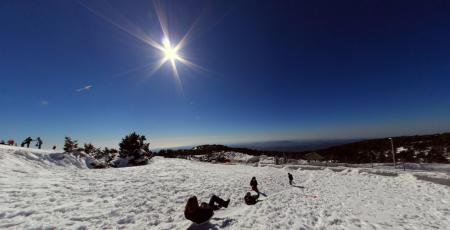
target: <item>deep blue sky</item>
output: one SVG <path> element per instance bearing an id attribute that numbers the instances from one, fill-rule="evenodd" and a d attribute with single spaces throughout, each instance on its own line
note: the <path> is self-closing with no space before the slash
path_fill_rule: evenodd
<path id="1" fill-rule="evenodd" d="M 194 70 L 177 63 L 182 85 L 180 89 L 168 62 L 152 75 L 151 69 L 138 67 L 156 64 L 162 55 L 159 51 L 122 30 L 143 34 L 159 42 L 163 36 L 152 1 L 62 1 L 58 0 L 24 1 L 0 1 L 0 139 L 13 138 L 20 141 L 29 135 L 33 137 L 42 136 L 47 148 L 54 144 L 62 146 L 64 135 L 103 146 L 115 146 L 124 135 L 136 131 L 149 137 L 153 147 L 174 146 L 209 143 L 230 143 L 271 140 L 333 139 L 379 137 L 450 131 L 450 1 L 199 1 L 165 1 L 161 3 L 169 23 L 170 38 L 174 44 L 193 26 L 189 42 L 180 52 L 185 57 L 203 68 Z M 87 85 L 94 86 L 90 91 L 75 91 Z"/>

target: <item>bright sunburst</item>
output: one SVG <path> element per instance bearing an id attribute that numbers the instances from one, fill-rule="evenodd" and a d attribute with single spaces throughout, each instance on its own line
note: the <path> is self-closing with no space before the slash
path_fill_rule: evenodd
<path id="1" fill-rule="evenodd" d="M 168 38 L 164 38 L 163 41 L 163 47 L 162 51 L 165 59 L 170 61 L 173 62 L 177 60 L 180 60 L 180 58 L 178 54 L 178 51 L 176 47 L 172 47 L 170 40 Z"/>
<path id="2" fill-rule="evenodd" d="M 153 38 L 142 32 L 142 30 L 130 23 L 125 23 L 119 20 L 115 20 L 101 13 L 101 12 L 82 4 L 85 7 L 94 14 L 100 17 L 114 26 L 132 36 L 152 47 L 159 51 L 163 57 L 155 64 L 152 63 L 144 66 L 145 67 L 152 65 L 150 76 L 151 75 L 158 71 L 164 64 L 168 63 L 171 67 L 173 71 L 175 80 L 177 81 L 178 86 L 182 89 L 181 80 L 177 68 L 177 63 L 180 63 L 195 70 L 203 70 L 203 68 L 192 62 L 179 52 L 186 46 L 190 39 L 189 40 L 190 35 L 194 30 L 195 23 L 193 24 L 177 43 L 173 43 L 170 36 L 167 18 L 160 1 L 153 1 L 155 10 L 163 36 L 161 43 L 153 39 Z M 124 73 L 126 74 L 132 71 L 141 69 L 143 67 L 138 67 L 127 71 Z"/>
<path id="3" fill-rule="evenodd" d="M 180 50 L 182 46 L 181 43 L 174 45 L 171 42 L 169 38 L 168 34 L 162 39 L 162 44 L 154 45 L 152 46 L 156 48 L 161 52 L 163 56 L 161 60 L 159 62 L 154 70 L 156 71 L 162 66 L 166 63 L 170 63 L 171 66 L 178 84 L 181 88 L 181 82 L 179 74 L 177 68 L 177 62 L 180 62 L 184 64 L 188 65 L 191 63 L 185 59 L 179 54 L 179 50 Z"/>
<path id="4" fill-rule="evenodd" d="M 184 62 L 184 60 L 178 53 L 180 47 L 179 45 L 173 46 L 168 37 L 164 37 L 162 41 L 162 45 L 159 47 L 157 47 L 162 53 L 164 56 L 160 62 L 158 68 L 168 61 L 171 65 L 177 81 L 180 85 L 181 83 L 176 64 L 177 61 Z"/>

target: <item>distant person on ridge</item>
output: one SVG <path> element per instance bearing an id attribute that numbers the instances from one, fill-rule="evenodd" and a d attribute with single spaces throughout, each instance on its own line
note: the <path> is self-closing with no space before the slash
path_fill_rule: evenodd
<path id="1" fill-rule="evenodd" d="M 55 150 L 56 150 L 56 145 L 54 145 L 52 149 Z"/>
<path id="2" fill-rule="evenodd" d="M 37 141 L 36 146 L 39 148 L 37 149 L 41 149 L 41 147 L 43 143 L 40 137 L 38 137 L 36 141 Z"/>
<path id="3" fill-rule="evenodd" d="M 5 145 L 5 141 L 4 140 L 0 140 L 0 144 L 3 145 Z"/>
<path id="4" fill-rule="evenodd" d="M 290 185 L 293 185 L 293 178 L 292 174 L 288 173 L 288 176 Z"/>
<path id="5" fill-rule="evenodd" d="M 247 192 L 244 198 L 245 203 L 248 205 L 253 205 L 257 203 L 258 202 L 259 194 L 258 192 L 257 195 L 251 195 L 251 193 L 249 192 Z"/>
<path id="6" fill-rule="evenodd" d="M 28 149 L 29 147 L 31 142 L 33 141 L 31 137 L 27 137 L 21 144 L 21 147 L 24 147 L 26 144 Z"/>
<path id="7" fill-rule="evenodd" d="M 255 177 L 252 177 L 251 182 L 250 180 L 250 185 L 252 189 L 253 190 L 259 194 L 259 191 L 257 187 L 258 185 L 258 183 Z"/>
<path id="8" fill-rule="evenodd" d="M 204 202 L 199 206 L 198 201 L 196 196 L 190 197 L 187 202 L 184 213 L 186 219 L 190 220 L 196 224 L 200 224 L 207 221 L 213 216 L 214 212 L 214 210 L 217 210 L 223 207 L 226 208 L 228 207 L 230 200 L 225 201 L 217 196 L 213 195 L 210 200 L 208 204 Z"/>
<path id="9" fill-rule="evenodd" d="M 8 140 L 8 145 L 13 146 L 15 145 L 15 141 L 11 139 Z"/>

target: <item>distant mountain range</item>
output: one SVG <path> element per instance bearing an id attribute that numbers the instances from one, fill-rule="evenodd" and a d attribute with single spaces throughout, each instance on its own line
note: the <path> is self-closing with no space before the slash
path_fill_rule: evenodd
<path id="1" fill-rule="evenodd" d="M 382 138 L 366 140 L 345 144 L 333 146 L 325 149 L 317 150 L 318 153 L 325 157 L 325 159 L 340 162 L 358 163 L 377 162 L 391 162 L 393 157 L 392 152 L 394 149 L 396 161 L 432 163 L 449 163 L 450 156 L 450 133 L 443 133 L 441 134 L 405 136 L 401 136 L 389 138 Z"/>
<path id="2" fill-rule="evenodd" d="M 244 143 L 225 146 L 226 145 L 202 145 L 192 148 L 159 150 L 159 154 L 166 157 L 177 157 L 189 155 L 196 155 L 209 154 L 222 151 L 232 151 L 254 155 L 266 155 L 284 157 L 291 159 L 305 159 L 306 154 L 313 152 L 322 156 L 324 160 L 335 162 L 355 163 L 384 162 L 393 162 L 392 150 L 394 150 L 396 161 L 406 162 L 443 163 L 450 163 L 450 133 L 443 133 L 441 134 L 406 136 L 393 137 L 392 139 L 384 138 L 361 140 L 352 139 L 344 140 L 328 140 L 306 141 L 273 141 Z"/>
<path id="3" fill-rule="evenodd" d="M 274 141 L 254 142 L 235 144 L 227 145 L 231 147 L 242 148 L 247 148 L 257 150 L 272 151 L 295 152 L 300 152 L 308 150 L 310 151 L 315 150 L 323 149 L 334 146 L 356 142 L 361 141 L 361 139 L 339 139 L 334 140 L 288 140 Z"/>

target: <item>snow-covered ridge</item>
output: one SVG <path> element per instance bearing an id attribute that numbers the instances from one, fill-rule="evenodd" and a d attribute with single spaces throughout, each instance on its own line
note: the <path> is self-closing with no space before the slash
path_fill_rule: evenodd
<path id="1" fill-rule="evenodd" d="M 360 164 L 338 163 L 314 162 L 309 163 L 308 161 L 300 159 L 289 159 L 286 164 L 282 163 L 281 165 L 292 166 L 296 165 L 301 167 L 315 169 L 336 168 L 340 169 L 349 168 L 363 168 L 370 169 L 374 171 L 381 171 L 385 170 L 390 172 L 395 171 L 401 171 L 404 166 L 406 170 L 410 171 L 426 173 L 427 172 L 439 174 L 445 174 L 450 176 L 450 164 L 432 163 L 405 163 L 405 165 L 400 162 L 394 171 L 392 163 L 377 163 L 369 164 L 371 163 Z M 274 166 L 275 162 L 275 158 L 271 156 L 261 155 L 255 156 L 243 153 L 232 151 L 219 151 L 221 152 L 216 152 L 206 155 L 198 155 L 192 157 L 189 159 L 206 161 L 211 162 L 211 159 L 216 159 L 221 157 L 233 163 L 244 163 L 249 164 L 258 163 L 259 166 Z"/>
<path id="2" fill-rule="evenodd" d="M 83 156 L 83 157 L 65 153 L 49 150 L 42 150 L 30 148 L 26 148 L 2 145 L 0 145 L 0 153 L 1 167 L 5 170 L 14 170 L 31 171 L 40 169 L 69 168 L 85 169 L 89 168 L 89 163 L 93 161 L 92 157 Z"/>

